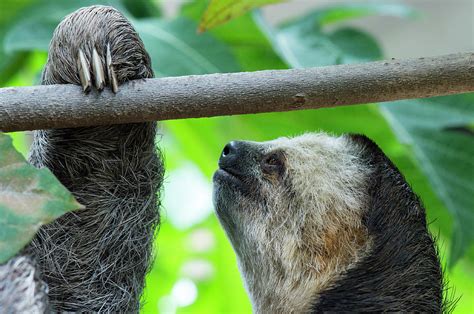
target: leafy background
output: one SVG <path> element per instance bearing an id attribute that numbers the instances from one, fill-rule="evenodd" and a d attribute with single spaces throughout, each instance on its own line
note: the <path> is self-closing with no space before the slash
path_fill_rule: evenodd
<path id="1" fill-rule="evenodd" d="M 363 133 L 374 139 L 401 170 L 425 204 L 432 232 L 438 236 L 438 243 L 448 278 L 456 296 L 462 296 L 455 311 L 469 313 L 474 311 L 474 173 L 474 94 L 436 98 L 293 112 L 162 122 L 160 146 L 164 147 L 167 172 L 164 195 L 163 224 L 157 236 L 157 260 L 147 279 L 143 313 L 251 313 L 250 305 L 238 273 L 234 254 L 222 230 L 212 212 L 210 180 L 223 145 L 233 139 L 267 140 L 280 136 L 300 134 L 304 132 L 322 130 L 336 134 L 347 132 Z M 246 10 L 275 1 L 213 1 L 206 11 L 206 1 L 193 1 L 179 7 L 177 17 L 165 18 L 162 4 L 150 0 L 68 1 L 38 0 L 2 0 L 0 7 L 0 86 L 37 85 L 52 32 L 62 17 L 80 7 L 98 3 L 112 5 L 127 15 L 140 33 L 151 56 L 156 76 L 165 76 L 305 67 L 361 62 L 384 58 L 379 42 L 370 33 L 347 25 L 345 21 L 378 15 L 399 17 L 400 24 L 421 14 L 403 4 L 380 2 L 339 4 L 318 9 L 279 25 L 268 23 L 258 10 L 244 14 Z M 30 133 L 10 133 L 16 149 L 26 155 L 30 139 Z"/>

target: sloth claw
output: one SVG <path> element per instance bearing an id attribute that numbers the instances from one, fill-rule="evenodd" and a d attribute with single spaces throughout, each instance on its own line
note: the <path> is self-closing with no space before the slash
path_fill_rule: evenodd
<path id="1" fill-rule="evenodd" d="M 85 56 L 82 50 L 80 49 L 79 49 L 77 61 L 77 63 L 80 79 L 83 90 L 84 93 L 88 93 L 90 90 L 92 85 L 91 83 L 91 79 L 89 71 L 89 67 Z"/>
<path id="2" fill-rule="evenodd" d="M 105 75 L 100 57 L 96 49 L 97 48 L 94 48 L 92 54 L 92 68 L 94 73 L 95 83 L 95 87 L 96 87 L 98 91 L 102 91 L 104 89 L 105 83 Z"/>
<path id="3" fill-rule="evenodd" d="M 113 66 L 112 62 L 112 58 L 109 44 L 107 44 L 106 59 L 107 73 L 108 77 L 113 93 L 117 93 L 118 91 L 118 83 L 116 75 Z"/>
<path id="4" fill-rule="evenodd" d="M 107 84 L 109 84 L 114 94 L 118 92 L 118 86 L 119 86 L 116 74 L 113 66 L 110 46 L 108 43 L 107 45 L 105 56 L 105 63 L 106 71 L 104 71 L 104 66 L 100 56 L 96 48 L 93 48 L 91 56 L 91 60 L 88 60 L 83 50 L 79 49 L 77 57 L 77 67 L 82 87 L 84 93 L 88 93 L 92 87 L 91 75 L 94 79 L 94 86 L 99 92 L 103 90 Z"/>

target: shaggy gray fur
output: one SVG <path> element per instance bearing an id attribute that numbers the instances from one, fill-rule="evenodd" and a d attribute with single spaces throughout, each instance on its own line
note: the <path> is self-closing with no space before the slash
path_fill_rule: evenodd
<path id="1" fill-rule="evenodd" d="M 29 313 L 33 314 L 46 312 L 48 309 L 48 287 L 40 278 L 34 262 L 28 256 L 18 256 L 9 260 L 6 264 L 0 265 L 0 313 L 6 314 L 15 313 Z"/>
<path id="2" fill-rule="evenodd" d="M 37 167 L 48 167 L 75 196 L 80 203 L 86 206 L 85 210 L 68 214 L 41 229 L 29 248 L 29 253 L 36 258 L 49 288 L 49 299 L 54 311 L 138 312 L 140 305 L 140 298 L 144 285 L 144 279 L 153 259 L 152 249 L 155 228 L 159 223 L 158 203 L 156 195 L 162 183 L 163 167 L 155 145 L 156 123 L 141 123 L 98 127 L 36 131 L 30 154 L 30 162 Z M 150 59 L 138 35 L 126 18 L 114 8 L 102 6 L 94 6 L 80 9 L 66 17 L 55 30 L 50 46 L 48 60 L 42 76 L 42 84 L 81 83 L 77 66 L 78 49 L 84 51 L 90 69 L 93 47 L 97 49 L 104 67 L 107 45 L 110 45 L 113 65 L 119 84 L 128 80 L 153 77 Z M 91 78 L 95 76 L 91 68 Z"/>

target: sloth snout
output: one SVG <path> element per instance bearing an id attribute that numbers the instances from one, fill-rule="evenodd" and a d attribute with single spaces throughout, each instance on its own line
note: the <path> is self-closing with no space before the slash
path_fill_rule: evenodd
<path id="1" fill-rule="evenodd" d="M 229 158 L 233 156 L 232 155 L 236 154 L 238 149 L 237 147 L 237 143 L 236 141 L 232 141 L 225 145 L 221 155 L 221 159 L 225 158 Z"/>
<path id="2" fill-rule="evenodd" d="M 222 151 L 219 161 L 219 166 L 226 165 L 233 165 L 238 164 L 243 162 L 248 152 L 248 148 L 243 141 L 231 141 L 226 145 Z"/>
<path id="3" fill-rule="evenodd" d="M 230 141 L 224 148 L 220 156 L 218 164 L 220 169 L 224 170 L 238 177 L 245 175 L 250 165 L 247 157 L 248 153 L 248 148 L 243 141 Z"/>

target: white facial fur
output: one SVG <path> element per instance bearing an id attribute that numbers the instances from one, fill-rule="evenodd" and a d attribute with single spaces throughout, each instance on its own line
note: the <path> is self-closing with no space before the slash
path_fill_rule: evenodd
<path id="1" fill-rule="evenodd" d="M 285 170 L 283 177 L 269 175 L 262 172 L 257 158 L 247 160 L 248 174 L 254 178 L 244 183 L 253 185 L 250 190 L 256 193 L 243 193 L 233 186 L 215 179 L 215 201 L 217 212 L 237 254 L 239 267 L 256 313 L 299 313 L 307 311 L 318 292 L 327 288 L 348 269 L 368 252 L 371 241 L 361 220 L 367 198 L 367 184 L 371 170 L 358 158 L 357 149 L 347 137 L 332 137 L 322 133 L 315 133 L 292 138 L 280 138 L 266 143 L 250 143 L 262 156 L 277 151 L 283 153 Z"/>

